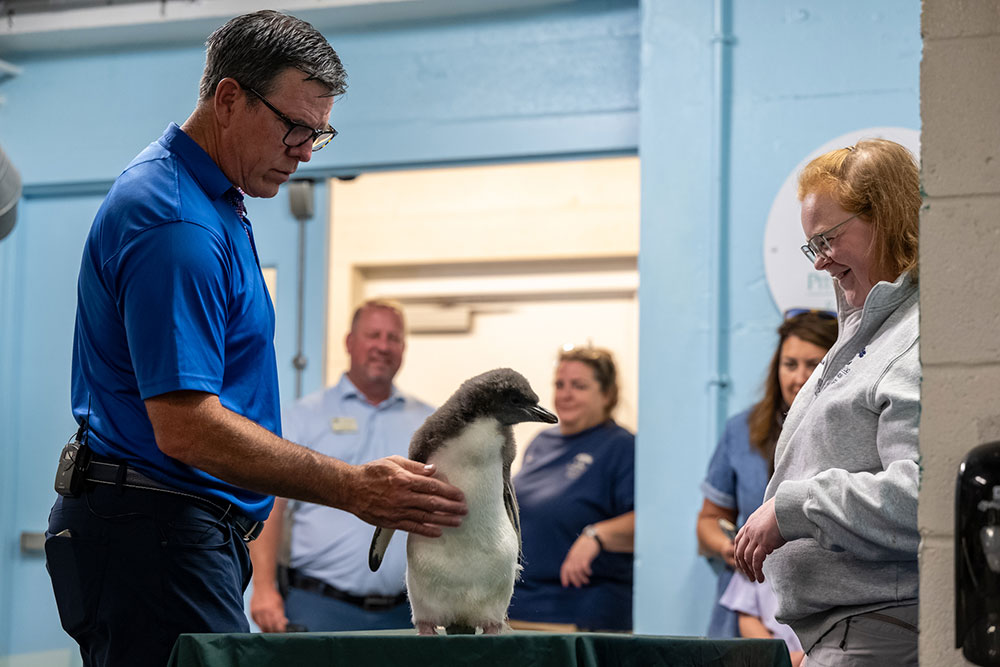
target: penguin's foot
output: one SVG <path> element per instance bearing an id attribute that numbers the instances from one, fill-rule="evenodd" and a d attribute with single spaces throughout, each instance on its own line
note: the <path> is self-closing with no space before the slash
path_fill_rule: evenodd
<path id="1" fill-rule="evenodd" d="M 483 635 L 499 635 L 503 630 L 503 623 L 488 623 L 483 626 Z"/>
<path id="2" fill-rule="evenodd" d="M 417 622 L 416 627 L 418 635 L 425 636 L 436 636 L 437 634 L 436 628 L 435 624 L 428 622 Z"/>

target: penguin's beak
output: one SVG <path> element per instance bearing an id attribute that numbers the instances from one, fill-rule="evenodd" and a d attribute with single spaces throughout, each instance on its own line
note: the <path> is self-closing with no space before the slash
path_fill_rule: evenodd
<path id="1" fill-rule="evenodd" d="M 525 422 L 540 422 L 553 424 L 558 422 L 556 415 L 538 405 L 524 407 L 513 407 L 505 411 L 500 420 L 505 424 L 510 425 Z"/>

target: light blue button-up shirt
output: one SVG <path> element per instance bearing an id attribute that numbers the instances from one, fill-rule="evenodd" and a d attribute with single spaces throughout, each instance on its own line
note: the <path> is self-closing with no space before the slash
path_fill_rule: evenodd
<path id="1" fill-rule="evenodd" d="M 377 405 L 372 405 L 344 373 L 337 385 L 309 395 L 293 404 L 284 414 L 282 420 L 285 438 L 321 453 L 355 465 L 393 455 L 407 456 L 411 435 L 435 409 L 430 406 L 393 388 L 389 398 Z M 381 567 L 374 573 L 369 570 L 367 559 L 374 528 L 347 512 L 316 504 L 292 501 L 291 566 L 305 575 L 319 579 L 339 589 L 357 595 L 396 595 L 405 589 L 405 534 L 397 535 L 391 542 Z"/>

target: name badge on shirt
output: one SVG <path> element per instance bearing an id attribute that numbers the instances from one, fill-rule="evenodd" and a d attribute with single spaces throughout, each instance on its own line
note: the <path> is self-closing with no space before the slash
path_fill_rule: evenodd
<path id="1" fill-rule="evenodd" d="M 334 433 L 340 434 L 358 433 L 358 425 L 356 419 L 352 417 L 335 417 L 331 419 L 331 428 Z"/>

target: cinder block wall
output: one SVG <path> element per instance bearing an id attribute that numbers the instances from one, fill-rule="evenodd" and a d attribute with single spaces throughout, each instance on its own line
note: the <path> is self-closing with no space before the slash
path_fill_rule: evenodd
<path id="1" fill-rule="evenodd" d="M 923 539 L 920 555 L 921 575 L 920 664 L 939 666 L 968 664 L 954 645 L 954 492 L 957 467 L 967 451 L 980 443 L 1000 439 L 1000 3 L 993 0 L 924 0 L 922 13 L 923 55 L 921 69 L 922 183 L 925 194 L 921 222 L 921 350 L 923 373 L 920 442 L 923 473 L 919 505 L 919 523 Z"/>

